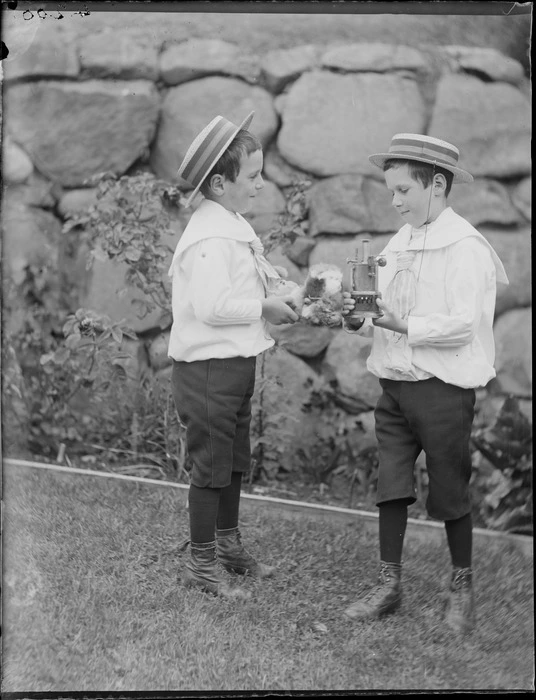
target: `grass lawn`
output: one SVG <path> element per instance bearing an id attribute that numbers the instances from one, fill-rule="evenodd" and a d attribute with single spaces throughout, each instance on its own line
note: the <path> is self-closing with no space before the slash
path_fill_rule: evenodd
<path id="1" fill-rule="evenodd" d="M 3 692 L 122 691 L 216 691 L 519 690 L 534 690 L 533 561 L 510 545 L 475 546 L 474 566 L 479 625 L 473 636 L 461 641 L 441 627 L 441 602 L 450 566 L 445 548 L 408 539 L 405 550 L 404 599 L 400 612 L 375 623 L 356 623 L 344 618 L 342 611 L 377 576 L 377 538 L 356 522 L 350 526 L 310 516 L 287 518 L 252 503 L 243 506 L 241 527 L 247 547 L 278 567 L 277 577 L 261 584 L 248 579 L 244 584 L 254 594 L 248 602 L 228 602 L 182 587 L 176 578 L 182 564 L 179 545 L 188 536 L 184 492 L 171 488 L 11 466 L 4 469 L 4 521 Z"/>

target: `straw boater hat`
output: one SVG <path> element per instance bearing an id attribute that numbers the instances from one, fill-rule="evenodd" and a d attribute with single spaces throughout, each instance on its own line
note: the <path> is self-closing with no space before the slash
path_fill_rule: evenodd
<path id="1" fill-rule="evenodd" d="M 194 188 L 184 206 L 189 206 L 203 182 L 215 164 L 229 146 L 240 130 L 248 128 L 255 113 L 251 112 L 238 126 L 221 116 L 215 117 L 196 137 L 189 148 L 178 170 L 178 175 Z"/>
<path id="2" fill-rule="evenodd" d="M 384 164 L 388 159 L 405 159 L 428 163 L 447 170 L 454 174 L 453 183 L 468 183 L 473 181 L 473 176 L 468 172 L 458 167 L 459 151 L 455 146 L 445 141 L 433 137 L 417 134 L 401 133 L 393 136 L 388 153 L 379 153 L 369 156 L 369 161 L 382 169 Z"/>

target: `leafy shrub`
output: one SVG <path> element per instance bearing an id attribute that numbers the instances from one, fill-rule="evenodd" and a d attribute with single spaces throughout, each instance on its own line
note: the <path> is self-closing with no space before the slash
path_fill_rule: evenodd
<path id="1" fill-rule="evenodd" d="M 284 390 L 277 378 L 269 377 L 265 370 L 266 354 L 274 351 L 275 347 L 268 350 L 258 358 L 258 374 L 256 380 L 255 398 L 252 402 L 252 418 L 250 430 L 252 461 L 249 477 L 250 484 L 254 481 L 270 481 L 276 478 L 281 468 L 281 457 L 284 453 L 288 438 L 293 436 L 293 423 L 299 421 L 295 416 L 289 416 L 285 411 L 266 411 L 265 393 L 269 387 L 277 392 Z"/>
<path id="2" fill-rule="evenodd" d="M 479 479 L 479 486 L 484 494 L 480 507 L 481 514 L 487 526 L 493 529 L 505 530 L 525 534 L 532 534 L 532 425 L 520 409 L 516 397 L 507 397 L 504 402 L 494 425 L 473 431 L 472 441 L 475 448 L 494 468 Z"/>
<path id="3" fill-rule="evenodd" d="M 265 254 L 268 253 L 278 246 L 281 246 L 282 250 L 287 249 L 298 237 L 306 235 L 308 228 L 308 209 L 307 192 L 312 183 L 307 180 L 296 180 L 288 189 L 285 193 L 285 210 L 278 218 L 277 223 L 265 234 L 261 236 Z"/>
<path id="4" fill-rule="evenodd" d="M 64 226 L 65 233 L 81 226 L 91 250 L 89 264 L 92 258 L 104 257 L 127 265 L 125 280 L 126 284 L 140 290 L 144 298 L 135 301 L 141 318 L 158 307 L 163 313 L 161 324 L 163 328 L 171 323 L 170 304 L 170 291 L 166 276 L 163 272 L 164 261 L 174 251 L 164 242 L 166 236 L 173 236 L 171 213 L 179 212 L 181 201 L 179 190 L 149 173 L 143 173 L 117 178 L 113 174 L 105 173 L 94 177 L 89 183 L 96 185 L 96 202 L 87 211 L 73 216 Z"/>
<path id="5" fill-rule="evenodd" d="M 317 484 L 329 484 L 336 476 L 342 476 L 348 484 L 348 492 L 347 507 L 353 507 L 355 498 L 371 504 L 377 480 L 378 457 L 374 434 L 364 426 L 359 415 L 362 407 L 355 405 L 349 406 L 347 401 L 334 389 L 330 387 L 322 390 L 312 390 L 309 400 L 304 407 L 304 412 L 316 416 L 315 443 L 309 446 L 300 448 L 299 455 L 302 471 Z"/>
<path id="6" fill-rule="evenodd" d="M 129 376 L 130 353 L 124 351 L 124 340 L 138 338 L 123 322 L 113 324 L 107 316 L 82 308 L 71 314 L 67 309 L 46 304 L 49 272 L 27 268 L 25 283 L 14 292 L 25 297 L 25 317 L 4 355 L 10 358 L 6 395 L 7 404 L 20 409 L 13 412 L 14 432 L 29 433 L 27 443 L 32 452 L 53 458 L 62 444 L 71 454 L 84 455 L 93 450 L 108 462 L 147 460 L 161 476 L 182 479 L 186 477 L 187 461 L 184 429 L 174 408 L 170 390 L 149 372 L 139 376 Z M 96 202 L 85 211 L 71 216 L 64 224 L 64 234 L 75 232 L 89 250 L 88 268 L 97 258 L 113 260 L 126 266 L 125 284 L 142 291 L 142 298 L 135 301 L 140 318 L 159 308 L 162 328 L 170 326 L 170 287 L 162 266 L 173 250 L 164 241 L 173 237 L 172 218 L 181 210 L 181 191 L 149 173 L 118 177 L 110 173 L 101 173 L 87 183 L 96 187 Z M 266 253 L 278 244 L 290 245 L 306 227 L 305 183 L 297 183 L 289 192 L 286 210 L 264 240 Z M 269 464 L 276 464 L 281 442 L 272 438 L 284 416 L 266 415 L 261 399 L 259 411 L 253 422 L 252 434 L 254 474 L 271 475 Z M 262 370 L 258 389 L 262 397 L 262 384 L 269 381 Z"/>

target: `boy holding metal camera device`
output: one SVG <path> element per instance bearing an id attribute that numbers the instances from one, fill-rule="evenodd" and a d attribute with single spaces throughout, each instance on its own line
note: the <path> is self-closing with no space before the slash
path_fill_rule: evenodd
<path id="1" fill-rule="evenodd" d="M 387 153 L 372 154 L 368 160 L 384 171 L 385 182 L 392 195 L 392 203 L 406 223 L 381 252 L 386 264 L 378 273 L 380 294 L 376 301 L 379 313 L 366 320 L 350 294 L 346 292 L 343 313 L 353 330 L 373 328 L 373 346 L 366 366 L 379 378 L 382 390 L 375 412 L 379 457 L 378 487 L 380 568 L 378 584 L 345 611 L 346 616 L 356 620 L 374 619 L 399 607 L 402 595 L 401 582 L 402 554 L 409 505 L 415 501 L 414 466 L 419 453 L 424 450 L 429 480 L 427 511 L 432 518 L 444 521 L 452 565 L 445 625 L 459 633 L 467 633 L 475 626 L 475 610 L 472 580 L 472 523 L 469 485 L 471 474 L 470 434 L 474 416 L 475 388 L 484 386 L 495 376 L 493 324 L 497 282 L 508 284 L 503 265 L 486 239 L 446 203 L 452 183 L 469 183 L 474 178 L 458 166 L 459 151 L 455 146 L 439 139 L 419 134 L 396 134 Z"/>

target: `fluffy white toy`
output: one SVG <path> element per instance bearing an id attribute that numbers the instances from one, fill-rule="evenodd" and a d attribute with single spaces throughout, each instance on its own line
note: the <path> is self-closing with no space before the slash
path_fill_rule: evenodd
<path id="1" fill-rule="evenodd" d="M 295 310 L 303 321 L 311 325 L 320 326 L 336 327 L 342 325 L 342 312 L 343 304 L 342 287 L 343 273 L 337 266 L 329 264 L 315 264 L 309 270 L 308 275 L 303 285 L 282 278 L 273 282 L 268 294 L 273 295 L 290 297 L 289 305 Z M 281 268 L 277 269 L 281 273 Z"/>

